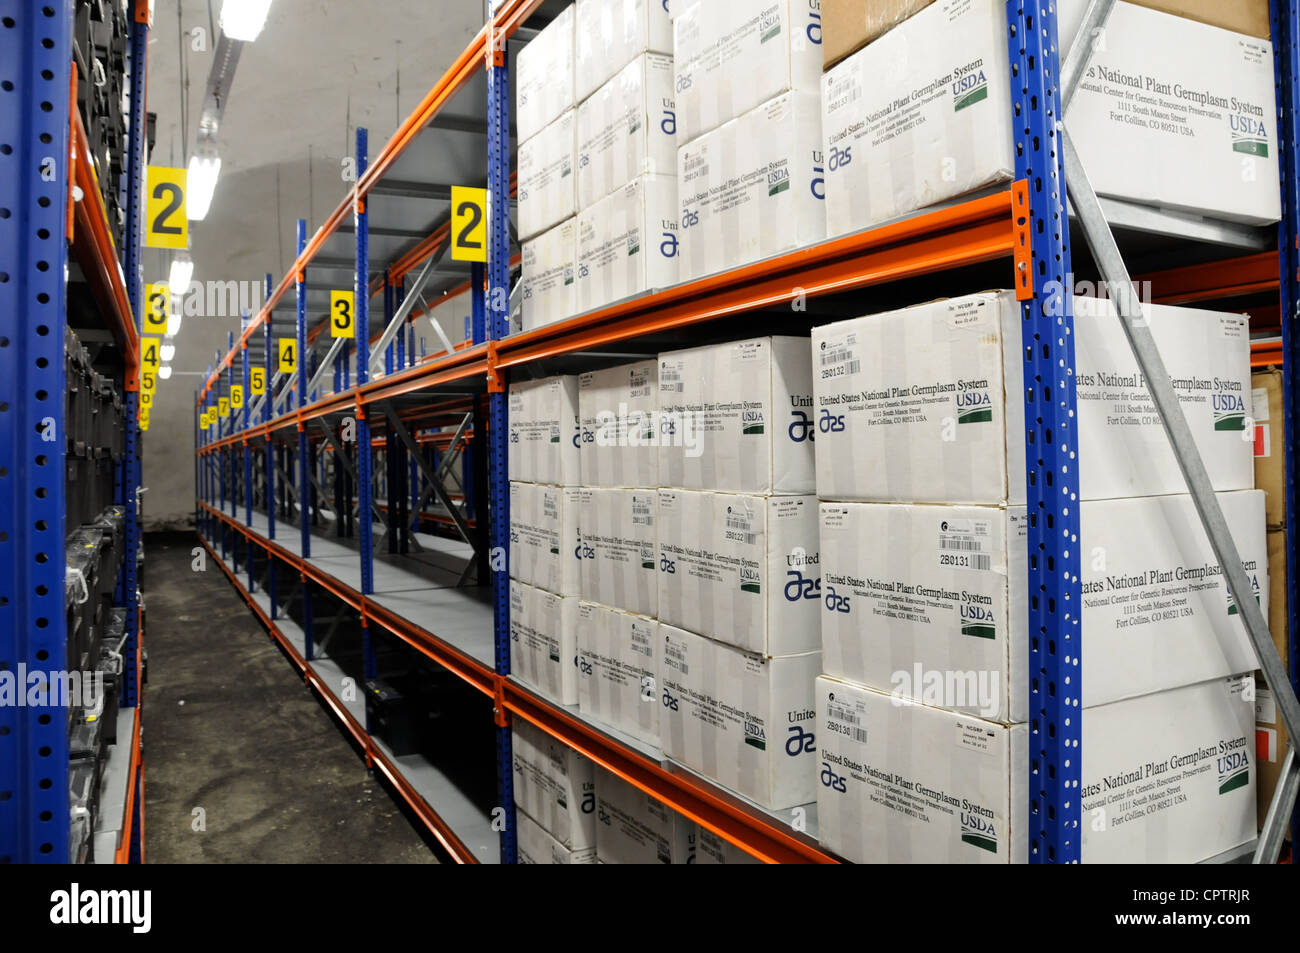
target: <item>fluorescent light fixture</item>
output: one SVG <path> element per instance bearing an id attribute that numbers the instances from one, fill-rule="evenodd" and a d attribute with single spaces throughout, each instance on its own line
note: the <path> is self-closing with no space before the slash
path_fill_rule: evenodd
<path id="1" fill-rule="evenodd" d="M 165 343 L 161 345 L 160 352 L 160 357 L 163 362 L 170 362 L 173 358 L 175 354 L 175 345 Z"/>
<path id="2" fill-rule="evenodd" d="M 159 368 L 158 375 L 161 380 L 166 380 L 170 378 L 173 370 L 169 364 L 164 364 Z"/>
<path id="3" fill-rule="evenodd" d="M 182 321 L 182 315 L 180 310 L 173 310 L 168 316 L 166 328 L 166 336 L 171 337 L 179 333 Z"/>
<path id="4" fill-rule="evenodd" d="M 225 0 L 221 12 L 221 29 L 230 39 L 251 42 L 257 38 L 264 26 L 272 0 Z"/>
<path id="5" fill-rule="evenodd" d="M 188 292 L 193 271 L 193 260 L 186 254 L 182 254 L 174 258 L 170 267 L 168 284 L 172 294 L 183 296 Z"/>
<path id="6" fill-rule="evenodd" d="M 187 176 L 187 216 L 190 221 L 202 221 L 208 213 L 214 193 L 221 166 L 221 158 L 215 155 L 204 156 L 194 155 L 189 162 Z"/>

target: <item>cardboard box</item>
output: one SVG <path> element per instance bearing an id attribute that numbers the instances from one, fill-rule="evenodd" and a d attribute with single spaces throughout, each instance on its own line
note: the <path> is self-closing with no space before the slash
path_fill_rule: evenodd
<path id="1" fill-rule="evenodd" d="M 753 654 L 665 624 L 660 626 L 661 745 L 666 756 L 769 809 L 779 810 L 814 801 L 816 743 L 813 728 L 813 684 L 822 666 L 820 652 L 771 658 Z"/>
<path id="2" fill-rule="evenodd" d="M 792 655 L 819 650 L 818 625 L 821 590 L 816 501 L 812 496 L 775 497 L 664 489 L 658 492 L 659 535 L 658 616 L 661 620 L 746 650 L 769 656 Z"/>
<path id="3" fill-rule="evenodd" d="M 1104 49 L 1095 50 L 1065 120 L 1090 181 L 1099 195 L 1250 224 L 1267 224 L 1280 218 L 1272 55 L 1269 43 L 1121 2 L 1111 12 Z M 822 79 L 828 233 L 832 237 L 865 228 L 1009 179 L 1014 172 L 1005 9 L 1001 0 L 939 0 L 828 71 Z M 1059 18 L 1061 49 L 1066 49 L 1083 16 L 1086 0 L 1062 0 Z"/>
<path id="4" fill-rule="evenodd" d="M 521 813 L 527 815 L 565 850 L 595 852 L 595 787 L 593 762 L 522 718 L 514 718 L 512 722 L 513 769 L 515 802 Z"/>
<path id="5" fill-rule="evenodd" d="M 574 9 L 567 5 L 556 17 L 519 51 L 515 61 L 516 97 L 516 132 L 519 143 L 525 142 L 564 112 L 576 105 L 575 84 Z"/>
<path id="6" fill-rule="evenodd" d="M 517 196 L 517 222 L 519 239 L 525 242 L 577 214 L 575 164 L 576 142 L 576 111 L 570 109 L 547 125 L 533 137 L 519 144 L 517 154 L 518 191 Z"/>
<path id="7" fill-rule="evenodd" d="M 904 21 L 930 4 L 934 0 L 821 0 L 823 68 L 827 69 Z"/>
<path id="8" fill-rule="evenodd" d="M 821 241 L 826 236 L 823 179 L 820 102 L 815 92 L 786 92 L 678 149 L 676 167 L 681 215 L 679 279 L 684 281 L 732 268 Z"/>
<path id="9" fill-rule="evenodd" d="M 814 328 L 817 486 L 822 499 L 976 503 L 1025 502 L 1024 406 L 1021 310 L 1012 292 L 988 292 Z M 1074 298 L 1074 333 L 1079 453 L 1079 483 L 1081 499 L 1120 498 L 1186 492 L 1186 485 L 1119 321 L 1108 299 Z M 1245 316 L 1155 305 L 1143 308 L 1215 490 L 1252 489 L 1249 354 L 1248 326 Z"/>
<path id="10" fill-rule="evenodd" d="M 1261 829 L 1281 773 L 1282 762 L 1286 754 L 1289 737 L 1276 704 L 1275 696 L 1263 678 L 1262 673 L 1256 672 L 1255 722 L 1256 750 L 1259 769 L 1257 789 L 1258 823 Z M 1269 573 L 1272 585 L 1268 607 L 1268 621 L 1273 640 L 1283 664 L 1289 668 L 1288 621 L 1288 598 L 1286 578 L 1286 529 L 1271 529 L 1267 535 Z"/>
<path id="11" fill-rule="evenodd" d="M 696 824 L 617 776 L 601 768 L 597 768 L 597 856 L 600 863 L 643 864 L 686 864 L 695 862 Z"/>
<path id="12" fill-rule="evenodd" d="M 637 56 L 648 51 L 666 54 L 673 54 L 673 36 L 670 18 L 662 0 L 576 0 L 576 19 L 577 99 L 582 102 Z"/>
<path id="13" fill-rule="evenodd" d="M 508 475 L 510 480 L 571 486 L 580 483 L 579 448 L 580 443 L 576 376 L 569 375 L 529 381 L 516 381 L 510 385 Z"/>
<path id="14" fill-rule="evenodd" d="M 696 865 L 743 864 L 761 864 L 761 861 L 705 828 L 699 826 L 697 834 Z"/>
<path id="15" fill-rule="evenodd" d="M 1133 0 L 1137 5 L 1170 13 L 1223 29 L 1266 40 L 1270 39 L 1270 10 L 1268 0 L 1234 0 L 1230 3 L 1225 3 L 1220 0 Z"/>
<path id="16" fill-rule="evenodd" d="M 650 174 L 675 176 L 677 172 L 672 55 L 647 53 L 635 58 L 579 106 L 577 113 L 577 197 L 579 208 L 586 208 L 641 175 Z"/>
<path id="17" fill-rule="evenodd" d="M 521 282 L 521 302 L 522 330 L 526 331 L 568 318 L 576 313 L 575 279 L 577 219 L 571 218 L 530 240 L 523 242 L 521 248 L 522 277 Z"/>
<path id="18" fill-rule="evenodd" d="M 677 283 L 678 224 L 677 183 L 675 176 L 645 175 L 635 179 L 581 212 L 578 222 L 578 250 L 577 311 L 587 312 L 629 297 Z"/>
<path id="19" fill-rule="evenodd" d="M 528 584 L 564 596 L 578 596 L 580 587 L 580 569 L 578 519 L 578 488 L 516 482 L 510 482 L 510 541 L 509 564 L 511 577 Z"/>
<path id="20" fill-rule="evenodd" d="M 582 712 L 603 723 L 657 747 L 659 743 L 659 694 L 657 688 L 659 625 L 654 619 L 583 601 L 578 608 L 577 650 L 579 707 Z"/>
<path id="21" fill-rule="evenodd" d="M 1281 369 L 1272 367 L 1251 374 L 1252 396 L 1250 413 L 1253 419 L 1254 480 L 1256 488 L 1265 492 L 1267 520 L 1270 531 L 1286 526 L 1286 477 L 1284 412 L 1283 401 L 1283 377 Z"/>
<path id="22" fill-rule="evenodd" d="M 564 705 L 577 704 L 576 632 L 577 598 L 556 595 L 511 579 L 510 594 L 511 674 L 542 694 Z"/>
<path id="23" fill-rule="evenodd" d="M 659 478 L 662 486 L 755 493 L 797 494 L 814 493 L 813 416 L 810 344 L 807 338 L 774 337 L 752 339 L 660 354 L 658 374 L 661 442 Z"/>
<path id="24" fill-rule="evenodd" d="M 657 491 L 583 487 L 578 492 L 578 528 L 580 536 L 580 590 L 585 600 L 655 618 L 658 612 L 658 583 L 656 569 L 658 558 Z"/>
<path id="25" fill-rule="evenodd" d="M 582 450 L 580 456 L 580 472 L 583 485 L 591 487 L 616 487 L 649 488 L 658 486 L 660 442 L 659 438 L 657 361 L 652 359 L 579 374 L 578 387 Z"/>
<path id="26" fill-rule="evenodd" d="M 516 829 L 518 864 L 595 864 L 595 847 L 580 850 L 572 850 L 565 847 L 525 813 L 521 810 L 516 812 Z"/>
<path id="27" fill-rule="evenodd" d="M 818 0 L 732 0 L 724 3 L 704 0 L 689 5 L 673 20 L 675 84 L 679 143 L 687 143 L 789 90 L 816 91 L 822 69 L 821 34 Z"/>
<path id="28" fill-rule="evenodd" d="M 826 503 L 821 505 L 822 641 L 825 674 L 925 703 L 1001 722 L 1022 722 L 1028 719 L 1029 617 L 1028 527 L 1024 508 Z M 1256 657 L 1189 496 L 1163 496 L 1081 503 L 1082 622 L 1089 644 L 1082 656 L 1082 703 L 1086 708 L 1257 668 Z M 1246 490 L 1217 496 L 1261 605 L 1267 609 L 1269 592 L 1262 493 Z"/>
<path id="29" fill-rule="evenodd" d="M 878 863 L 1019 863 L 1028 861 L 1029 741 L 1027 725 L 1004 726 L 913 703 L 822 676 L 816 680 L 818 836 L 823 846 L 851 861 Z M 1196 863 L 1254 838 L 1255 760 L 1251 737 L 1252 706 L 1245 698 L 1248 676 L 1197 684 L 1083 711 L 1082 854 L 1083 863 Z"/>

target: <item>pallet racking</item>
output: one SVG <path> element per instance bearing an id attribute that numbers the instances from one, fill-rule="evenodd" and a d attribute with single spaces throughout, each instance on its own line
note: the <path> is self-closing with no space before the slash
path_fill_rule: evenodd
<path id="1" fill-rule="evenodd" d="M 1270 234 L 1110 202 L 1098 203 L 1080 170 L 1072 170 L 1059 117 L 1087 51 L 1059 52 L 1054 8 L 1044 0 L 1010 0 L 1006 5 L 1018 158 L 1014 183 L 906 219 L 628 300 L 525 333 L 510 333 L 511 223 L 510 49 L 562 4 L 500 0 L 483 29 L 369 164 L 364 129 L 357 132 L 357 184 L 309 240 L 299 222 L 299 257 L 225 355 L 219 357 L 195 403 L 206 410 L 257 360 L 272 381 L 272 336 L 293 335 L 306 361 L 260 404 L 261 414 L 200 435 L 197 514 L 204 543 L 307 680 L 348 727 L 370 763 L 388 777 L 456 860 L 515 861 L 509 720 L 523 718 L 760 859 L 778 862 L 834 862 L 815 840 L 815 818 L 771 814 L 664 760 L 660 753 L 532 693 L 509 674 L 506 380 L 602 366 L 684 340 L 723 339 L 799 320 L 797 301 L 824 316 L 860 313 L 945 292 L 1015 283 L 1025 315 L 1026 373 L 1056 395 L 1031 410 L 1030 461 L 1031 511 L 1042 517 L 1031 529 L 1033 650 L 1031 860 L 1058 863 L 1079 860 L 1079 727 L 1066 679 L 1078 664 L 1082 635 L 1065 607 L 1079 604 L 1078 521 L 1058 476 L 1076 449 L 1069 421 L 1074 402 L 1069 314 L 1059 326 L 1051 308 L 1072 275 L 1070 238 L 1088 240 L 1094 269 L 1117 283 L 1128 281 L 1112 233 L 1143 265 L 1156 302 L 1218 301 L 1281 324 L 1281 341 L 1261 339 L 1256 360 L 1286 367 L 1288 513 L 1294 513 L 1295 375 L 1290 322 L 1300 290 L 1297 249 L 1300 179 L 1294 111 L 1300 26 L 1296 0 L 1273 0 L 1284 218 L 1272 253 Z M 348 676 L 317 644 L 322 608 L 360 637 L 365 674 L 374 674 L 376 640 L 395 640 L 446 668 L 487 699 L 496 731 L 496 801 L 473 804 L 431 762 L 394 756 L 369 732 Z M 488 187 L 489 256 L 468 275 L 447 270 L 449 186 L 453 184 Z M 351 270 L 359 319 L 354 340 L 311 352 L 307 297 L 316 282 Z M 425 288 L 471 297 L 466 342 L 417 359 L 412 321 Z M 460 421 L 445 447 L 470 463 L 462 500 L 445 492 L 446 467 L 417 453 L 423 430 L 449 422 Z M 457 543 L 421 536 L 430 559 L 415 560 L 414 519 L 457 523 Z M 1296 554 L 1292 537 L 1288 557 L 1292 689 L 1296 687 Z M 332 469 L 336 478 L 333 514 L 327 513 L 317 475 Z M 424 514 L 421 475 L 441 502 L 436 514 Z M 382 460 L 383 508 L 376 508 L 372 463 Z M 1092 0 L 1088 23 L 1103 23 L 1111 3 Z M 383 301 L 383 320 L 372 325 L 365 315 L 372 297 Z M 359 452 L 342 445 L 343 428 L 354 425 Z M 290 455 L 299 462 L 295 486 L 284 487 Z M 333 520 L 335 540 L 310 531 Z M 355 351 L 356 382 L 348 380 L 348 351 Z M 292 287 L 297 311 L 280 306 Z M 242 483 L 233 459 L 240 450 L 244 460 Z M 320 385 L 332 367 L 333 393 Z M 479 586 L 454 585 L 473 573 Z"/>
<path id="2" fill-rule="evenodd" d="M 73 4 L 67 0 L 33 3 L 5 0 L 0 5 L 0 174 L 0 493 L 0 671 L 68 671 L 64 543 L 68 529 L 65 447 L 73 422 L 65 418 L 65 331 L 69 328 L 99 345 L 96 366 L 104 370 L 123 399 L 125 453 L 114 465 L 114 502 L 124 508 L 124 555 L 112 602 L 125 611 L 125 663 L 115 744 L 104 762 L 94 843 L 96 863 L 144 860 L 144 767 L 141 745 L 141 612 L 136 555 L 140 547 L 138 512 L 141 442 L 137 420 L 139 392 L 142 210 L 141 196 L 146 146 L 145 88 L 151 3 L 132 2 L 129 15 L 129 152 L 123 159 L 120 195 L 127 211 L 121 247 L 116 244 L 101 189 L 95 163 L 77 104 L 73 46 Z M 66 698 L 56 706 L 46 694 L 38 706 L 0 707 L 0 862 L 66 862 L 69 856 L 69 746 Z M 69 273 L 89 288 L 89 304 L 74 302 Z"/>

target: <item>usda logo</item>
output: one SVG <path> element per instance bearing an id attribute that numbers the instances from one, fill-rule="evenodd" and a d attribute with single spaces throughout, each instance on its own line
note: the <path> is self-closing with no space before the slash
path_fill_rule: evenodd
<path id="1" fill-rule="evenodd" d="M 990 640 L 996 639 L 996 631 L 995 622 L 992 612 L 982 605 L 964 604 L 960 606 L 961 626 L 961 635 Z"/>
<path id="2" fill-rule="evenodd" d="M 1245 787 L 1249 782 L 1249 758 L 1244 749 L 1246 738 L 1238 738 L 1228 742 L 1220 742 L 1220 749 L 1225 751 L 1216 758 L 1218 782 L 1218 793 L 1222 795 L 1239 788 Z"/>
<path id="3" fill-rule="evenodd" d="M 986 390 L 979 390 L 961 393 L 956 396 L 957 418 L 957 424 L 988 423 L 992 421 L 992 407 L 990 398 Z"/>
<path id="4" fill-rule="evenodd" d="M 1243 400 L 1240 395 L 1232 393 L 1213 394 L 1212 401 L 1214 428 L 1215 432 L 1224 431 L 1239 432 L 1245 430 L 1245 418 L 1246 414 Z"/>
<path id="5" fill-rule="evenodd" d="M 1227 614 L 1230 616 L 1239 615 L 1239 609 L 1234 600 L 1230 590 L 1227 591 Z M 1260 599 L 1260 588 L 1257 575 L 1252 575 L 1251 578 L 1252 589 L 1256 603 L 1258 604 Z"/>
<path id="6" fill-rule="evenodd" d="M 996 854 L 998 849 L 998 837 L 992 811 L 969 803 L 965 803 L 959 814 L 961 842 Z"/>
<path id="7" fill-rule="evenodd" d="M 1236 152 L 1265 158 L 1269 156 L 1267 132 L 1264 122 L 1259 118 L 1238 113 L 1229 114 L 1232 150 Z"/>
<path id="8" fill-rule="evenodd" d="M 958 69 L 956 78 L 952 84 L 953 106 L 955 113 L 988 98 L 987 78 L 982 68 L 982 60 L 978 60 L 974 63 Z"/>

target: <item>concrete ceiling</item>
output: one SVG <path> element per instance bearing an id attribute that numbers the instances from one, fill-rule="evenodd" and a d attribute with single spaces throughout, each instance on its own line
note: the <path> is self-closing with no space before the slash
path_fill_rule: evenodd
<path id="1" fill-rule="evenodd" d="M 195 281 L 259 281 L 270 271 L 278 281 L 295 256 L 295 220 L 306 218 L 310 235 L 343 197 L 342 159 L 351 155 L 356 126 L 368 127 L 371 153 L 375 154 L 485 22 L 482 2 L 471 0 L 274 0 L 265 29 L 254 43 L 244 45 L 217 141 L 223 164 L 212 208 L 204 221 L 190 224 Z M 193 316 L 183 321 L 170 380 L 160 382 L 145 448 L 146 518 L 152 526 L 179 521 L 193 512 L 193 398 L 202 374 L 239 324 L 238 316 Z M 151 164 L 182 166 L 185 138 L 192 151 L 215 39 L 208 31 L 219 17 L 221 0 L 157 0 L 150 44 L 149 109 L 157 114 L 156 143 Z M 146 281 L 166 280 L 171 254 L 149 249 L 144 256 Z M 187 137 L 182 131 L 181 51 L 189 77 Z M 204 31 L 205 50 L 193 50 L 194 29 Z"/>

